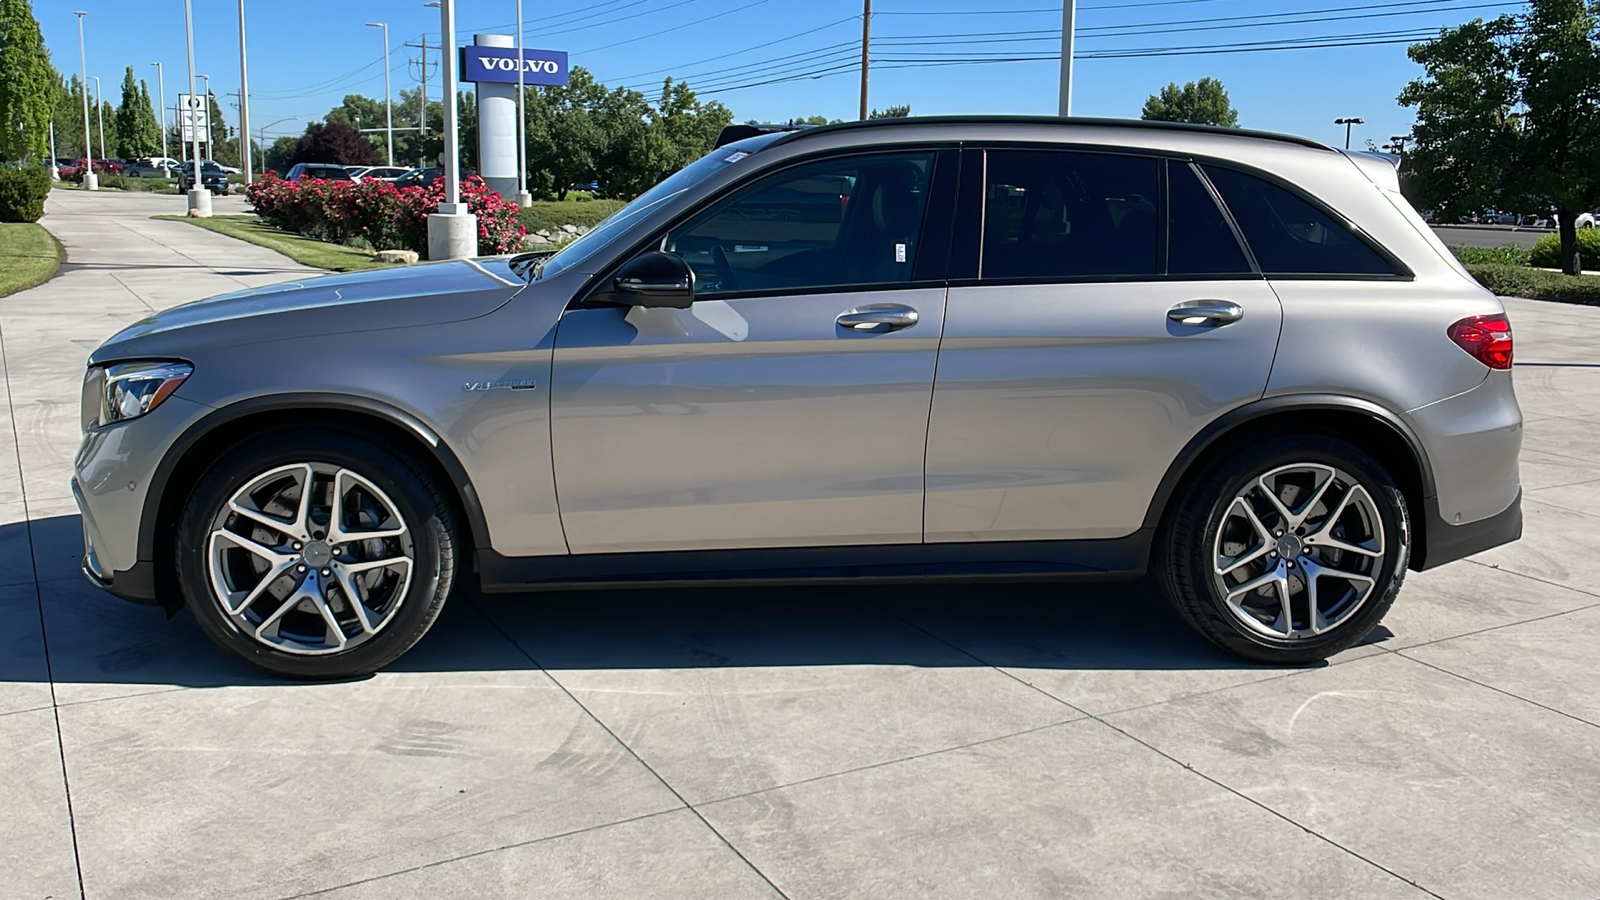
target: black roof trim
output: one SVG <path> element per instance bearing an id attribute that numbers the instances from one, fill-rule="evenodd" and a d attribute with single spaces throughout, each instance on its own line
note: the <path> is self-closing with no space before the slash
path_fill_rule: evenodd
<path id="1" fill-rule="evenodd" d="M 824 134 L 860 129 L 893 127 L 911 125 L 961 125 L 984 124 L 1007 125 L 1045 125 L 1125 128 L 1164 131 L 1174 131 L 1244 137 L 1277 141 L 1336 153 L 1329 145 L 1301 137 L 1278 133 L 1207 125 L 1130 119 L 1004 115 L 952 115 L 870 119 L 810 127 L 781 136 L 773 145 Z"/>

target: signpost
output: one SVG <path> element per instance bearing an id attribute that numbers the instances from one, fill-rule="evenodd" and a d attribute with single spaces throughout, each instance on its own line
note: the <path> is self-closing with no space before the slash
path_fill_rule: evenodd
<path id="1" fill-rule="evenodd" d="M 188 144 L 209 143 L 210 135 L 209 103 L 204 95 L 181 93 L 178 96 L 178 118 L 182 142 Z"/>
<path id="2" fill-rule="evenodd" d="M 522 66 L 520 82 L 516 48 L 475 45 L 460 48 L 460 64 L 461 80 L 465 82 L 520 84 L 531 86 L 564 86 L 569 83 L 568 52 L 525 48 L 522 52 Z"/>

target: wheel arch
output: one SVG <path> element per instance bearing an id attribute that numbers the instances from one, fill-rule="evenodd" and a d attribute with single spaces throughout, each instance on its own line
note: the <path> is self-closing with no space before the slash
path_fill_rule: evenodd
<path id="1" fill-rule="evenodd" d="M 1212 460 L 1242 440 L 1286 433 L 1320 433 L 1346 439 L 1373 456 L 1393 477 L 1409 505 L 1413 538 L 1412 569 L 1425 565 L 1427 502 L 1436 496 L 1434 476 L 1424 446 L 1414 430 L 1395 413 L 1369 400 L 1332 394 L 1298 394 L 1268 398 L 1236 408 L 1213 421 L 1186 445 L 1161 481 L 1147 511 L 1143 527 L 1153 530 L 1162 528 L 1180 490 Z"/>
<path id="2" fill-rule="evenodd" d="M 461 561 L 471 567 L 475 549 L 489 547 L 487 524 L 473 484 L 456 454 L 432 428 L 404 411 L 383 402 L 357 396 L 317 393 L 276 395 L 243 401 L 213 411 L 191 426 L 171 446 L 151 479 L 140 521 L 138 559 L 153 561 L 156 596 L 168 598 L 178 597 L 176 573 L 160 562 L 171 558 L 178 517 L 189 492 L 216 458 L 250 434 L 278 427 L 328 427 L 380 441 L 430 468 L 455 504 L 457 513 L 468 526 Z"/>

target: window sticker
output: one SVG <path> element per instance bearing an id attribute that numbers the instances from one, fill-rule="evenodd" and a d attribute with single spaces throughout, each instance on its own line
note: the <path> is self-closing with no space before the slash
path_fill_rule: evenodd
<path id="1" fill-rule="evenodd" d="M 898 242 L 895 246 L 895 263 L 903 263 L 907 262 L 907 244 Z"/>
<path id="2" fill-rule="evenodd" d="M 730 164 L 738 161 L 750 155 L 748 152 L 742 150 L 733 152 L 725 158 L 725 162 Z"/>

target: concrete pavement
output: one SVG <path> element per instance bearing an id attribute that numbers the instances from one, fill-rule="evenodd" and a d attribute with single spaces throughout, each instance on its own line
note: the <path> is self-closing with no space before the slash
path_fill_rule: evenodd
<path id="1" fill-rule="evenodd" d="M 1520 398 L 1529 422 L 1523 466 L 1528 534 L 1521 543 L 1411 578 L 1374 638 L 1323 667 L 1279 670 L 1241 663 L 1203 644 L 1145 586 L 1023 586 L 617 592 L 456 599 L 432 634 L 387 672 L 341 684 L 288 684 L 253 674 L 210 646 L 185 613 L 173 620 L 96 592 L 77 575 L 78 525 L 66 490 L 84 353 L 120 326 L 169 303 L 304 274 L 281 256 L 182 224 L 147 220 L 183 198 L 56 193 L 45 223 L 68 247 L 70 264 L 55 281 L 0 301 L 9 427 L 0 436 L 0 898 L 343 897 L 1295 897 L 1592 898 L 1600 894 L 1600 588 L 1588 564 L 1600 554 L 1599 359 L 1591 345 L 1600 310 L 1513 301 Z"/>

